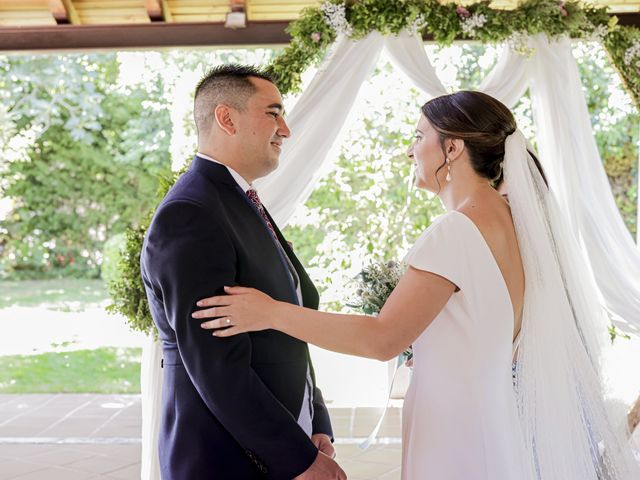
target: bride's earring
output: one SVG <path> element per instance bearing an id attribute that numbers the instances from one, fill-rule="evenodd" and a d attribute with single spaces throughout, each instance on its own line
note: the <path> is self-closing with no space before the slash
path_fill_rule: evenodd
<path id="1" fill-rule="evenodd" d="M 446 160 L 447 168 L 446 182 L 451 182 L 452 178 L 451 173 L 451 165 L 450 160 L 448 157 L 444 160 Z"/>

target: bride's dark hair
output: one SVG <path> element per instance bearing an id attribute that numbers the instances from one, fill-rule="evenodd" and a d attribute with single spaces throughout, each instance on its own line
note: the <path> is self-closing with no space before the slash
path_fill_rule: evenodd
<path id="1" fill-rule="evenodd" d="M 476 91 L 460 91 L 455 93 L 434 98 L 423 105 L 421 111 L 439 135 L 441 146 L 444 152 L 444 143 L 446 138 L 463 139 L 468 152 L 471 164 L 476 173 L 488 179 L 495 188 L 502 182 L 503 171 L 502 167 L 505 151 L 505 139 L 517 130 L 517 125 L 513 114 L 506 106 L 496 99 L 486 94 Z M 531 153 L 542 176 L 546 184 L 546 177 L 536 157 Z M 445 161 L 438 169 L 435 174 L 446 165 Z"/>

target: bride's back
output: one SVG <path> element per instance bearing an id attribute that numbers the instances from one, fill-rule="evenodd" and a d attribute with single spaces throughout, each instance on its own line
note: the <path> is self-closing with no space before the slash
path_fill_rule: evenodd
<path id="1" fill-rule="evenodd" d="M 480 194 L 470 199 L 458 210 L 471 219 L 480 231 L 491 251 L 505 281 L 510 297 L 514 312 L 514 339 L 521 327 L 525 283 L 524 272 L 516 235 L 510 210 L 508 204 L 496 191 Z"/>

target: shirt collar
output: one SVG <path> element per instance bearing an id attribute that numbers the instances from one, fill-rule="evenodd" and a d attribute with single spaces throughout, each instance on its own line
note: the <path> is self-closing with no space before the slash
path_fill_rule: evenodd
<path id="1" fill-rule="evenodd" d="M 253 189 L 252 185 L 247 182 L 241 175 L 232 168 L 227 165 L 220 162 L 198 151 L 196 155 L 202 158 L 224 166 L 226 167 L 231 175 L 244 192 L 248 191 L 249 189 Z"/>

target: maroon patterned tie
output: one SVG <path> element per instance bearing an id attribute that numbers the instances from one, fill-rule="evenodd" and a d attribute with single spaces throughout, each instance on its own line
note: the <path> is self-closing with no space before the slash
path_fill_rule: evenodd
<path id="1" fill-rule="evenodd" d="M 299 279 L 294 267 L 279 241 L 277 235 L 273 226 L 267 215 L 263 205 L 260 200 L 257 191 L 253 189 L 248 189 L 246 193 L 248 197 L 256 207 L 271 233 L 278 247 L 281 251 L 285 259 L 296 288 L 298 287 Z"/>
<path id="2" fill-rule="evenodd" d="M 253 189 L 249 189 L 246 193 L 249 198 L 256 207 L 265 222 L 271 233 L 276 242 L 276 243 L 280 244 L 279 243 L 275 230 L 267 215 L 263 205 L 262 204 L 258 195 L 257 191 Z"/>

